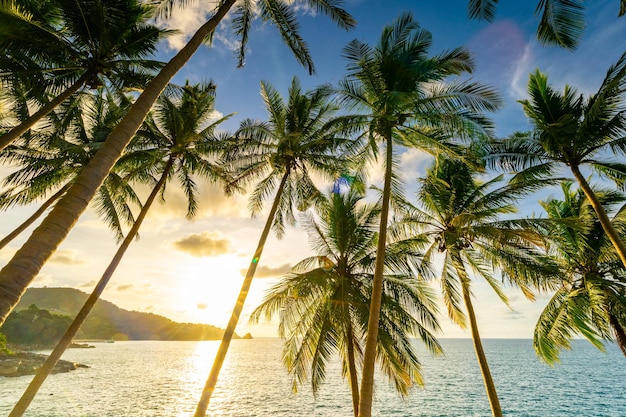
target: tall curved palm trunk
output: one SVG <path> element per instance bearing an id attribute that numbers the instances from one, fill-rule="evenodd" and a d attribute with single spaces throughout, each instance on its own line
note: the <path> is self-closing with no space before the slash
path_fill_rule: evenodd
<path id="1" fill-rule="evenodd" d="M 366 343 L 363 362 L 361 389 L 359 404 L 359 417 L 371 417 L 372 402 L 373 398 L 377 340 L 383 289 L 383 276 L 385 259 L 387 227 L 391 194 L 392 171 L 393 161 L 392 137 L 391 128 L 385 132 L 386 144 L 386 161 L 382 204 L 374 276 L 373 280 Z"/>
<path id="2" fill-rule="evenodd" d="M 0 241 L 0 250 L 2 249 L 9 243 L 18 236 L 31 225 L 55 202 L 68 190 L 71 185 L 71 182 L 65 185 L 43 203 L 32 215 Z"/>
<path id="3" fill-rule="evenodd" d="M 471 298 L 471 293 L 467 279 L 462 279 L 462 293 L 468 316 L 474 349 L 483 379 L 484 384 L 493 417 L 502 417 L 502 412 L 497 392 L 482 344 L 479 332 L 476 318 Z M 459 271 L 459 276 L 465 276 L 464 271 Z M 459 258 L 457 262 L 462 262 Z"/>
<path id="4" fill-rule="evenodd" d="M 153 104 L 172 78 L 184 65 L 201 45 L 206 37 L 210 35 L 237 0 L 224 0 L 211 18 L 203 25 L 198 30 L 185 46 L 167 63 L 159 73 L 146 87 L 128 113 L 111 133 L 102 147 L 78 177 L 73 185 L 21 248 L 0 272 L 0 326 L 4 323 L 8 315 L 18 302 L 22 295 L 48 259 L 67 235 L 95 194 L 143 121 Z"/>
<path id="5" fill-rule="evenodd" d="M 91 311 L 110 280 L 126 251 L 136 236 L 143 221 L 155 199 L 163 187 L 169 175 L 174 163 L 174 159 L 170 158 L 165 167 L 164 171 L 159 180 L 152 190 L 136 220 L 91 294 L 66 331 L 24 392 L 22 396 L 9 415 L 9 417 L 22 417 L 43 383 L 65 351 L 80 328 Z"/>
<path id="6" fill-rule="evenodd" d="M 244 305 L 257 267 L 279 206 L 281 196 L 289 176 L 289 171 L 286 171 L 283 175 L 275 196 L 274 201 L 262 232 L 255 252 L 248 269 L 230 318 L 214 360 L 214 362 L 204 387 L 194 415 L 196 417 L 204 417 L 214 391 L 221 368 L 223 364 Z"/>
<path id="7" fill-rule="evenodd" d="M 354 334 L 353 329 L 350 323 L 348 323 L 348 327 L 346 333 L 347 346 L 348 366 L 351 393 L 352 397 L 354 416 L 358 417 L 359 397 L 359 387 L 357 370 L 356 365 L 356 359 L 354 347 Z M 347 306 L 343 307 L 347 310 Z"/>

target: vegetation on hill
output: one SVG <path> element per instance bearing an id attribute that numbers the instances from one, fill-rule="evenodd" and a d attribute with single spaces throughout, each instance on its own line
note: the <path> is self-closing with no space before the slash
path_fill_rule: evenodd
<path id="1" fill-rule="evenodd" d="M 188 323 L 178 323 L 162 316 L 150 313 L 124 310 L 105 300 L 99 300 L 77 335 L 77 339 L 155 340 L 209 340 L 220 339 L 223 334 L 223 330 L 211 325 Z M 22 322 L 22 319 L 34 305 L 40 316 L 52 321 L 55 325 L 49 324 L 54 329 L 62 328 L 56 337 L 56 330 L 46 330 L 48 338 L 46 344 L 54 342 L 59 339 L 88 296 L 86 293 L 72 288 L 29 288 L 15 310 L 2 328 L 10 343 L 23 343 L 13 340 L 13 333 L 5 329 L 11 329 L 10 322 L 16 319 L 11 317 L 16 315 L 20 322 L 20 333 L 26 333 L 25 329 L 31 327 Z M 61 327 L 59 317 L 66 317 Z M 43 329 L 49 327 L 37 325 Z"/>
<path id="2" fill-rule="evenodd" d="M 46 346 L 57 342 L 61 337 L 71 322 L 72 318 L 67 315 L 52 313 L 47 310 L 40 309 L 34 304 L 25 309 L 11 313 L 2 327 L 2 330 L 11 344 L 19 345 L 38 346 Z"/>
<path id="3" fill-rule="evenodd" d="M 7 343 L 6 336 L 2 333 L 0 333 L 0 355 L 5 355 L 10 353 L 9 349 L 7 347 Z"/>

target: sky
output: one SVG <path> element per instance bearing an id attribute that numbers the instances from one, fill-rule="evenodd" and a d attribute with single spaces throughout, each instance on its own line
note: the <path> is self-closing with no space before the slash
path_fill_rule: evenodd
<path id="1" fill-rule="evenodd" d="M 410 11 L 418 22 L 433 35 L 432 55 L 463 45 L 473 53 L 476 66 L 472 79 L 498 88 L 505 105 L 492 117 L 498 137 L 531 129 L 517 100 L 526 98 L 527 75 L 537 69 L 548 74 L 550 83 L 560 89 L 566 84 L 577 87 L 581 93 L 590 94 L 597 90 L 609 66 L 618 60 L 626 43 L 626 20 L 617 18 L 618 0 L 598 0 L 586 3 L 587 29 L 581 44 L 575 52 L 539 45 L 535 39 L 537 21 L 533 11 L 538 1 L 501 1 L 493 23 L 469 20 L 467 16 L 467 0 L 418 1 L 410 0 L 346 0 L 344 6 L 357 20 L 357 28 L 347 32 L 338 28 L 326 17 L 300 6 L 297 10 L 302 36 L 308 44 L 316 67 L 316 73 L 311 75 L 297 63 L 273 26 L 258 20 L 253 24 L 244 68 L 238 68 L 234 51 L 238 44 L 227 23 L 222 22 L 210 47 L 202 47 L 172 81 L 181 84 L 212 80 L 217 84 L 216 115 L 236 114 L 222 126 L 233 131 L 244 118 L 266 120 L 266 115 L 259 91 L 260 80 L 269 82 L 285 96 L 292 77 L 297 76 L 305 90 L 326 83 L 335 84 L 345 76 L 346 63 L 341 56 L 342 48 L 354 39 L 374 45 L 384 27 L 405 11 Z M 200 184 L 200 209 L 194 220 L 185 219 L 186 205 L 183 193 L 171 182 L 166 193 L 166 204 L 155 204 L 142 226 L 139 240 L 132 244 L 102 296 L 122 308 L 159 314 L 176 321 L 205 323 L 225 327 L 262 229 L 267 210 L 252 219 L 247 209 L 247 196 L 225 197 L 221 189 L 213 184 Z M 115 238 L 91 208 L 83 216 L 31 286 L 70 287 L 90 293 L 116 250 Z M 549 294 L 539 294 L 535 302 L 527 301 L 517 289 L 505 287 L 511 308 L 503 304 L 487 285 L 477 281 L 472 285 L 480 334 L 486 338 L 531 338 L 538 315 L 549 298 Z M 271 236 L 266 244 L 237 332 L 240 336 L 250 331 L 254 337 L 277 337 L 276 322 L 250 325 L 247 320 L 249 313 L 261 302 L 264 292 L 301 259 L 312 255 L 305 231 L 289 227 L 282 241 Z M 167 24 L 181 33 L 162 44 L 157 57 L 163 60 L 169 59 L 201 23 L 214 2 L 195 2 L 183 10 L 178 10 Z M 401 170 L 409 196 L 430 162 L 430 156 L 409 149 L 400 155 Z M 10 210 L 2 214 L 0 234 L 5 235 L 35 210 L 35 205 Z M 550 189 L 520 202 L 520 214 L 541 214 L 537 201 L 551 194 Z M 443 330 L 439 337 L 470 337 L 470 333 L 455 326 L 443 313 L 440 318 Z M 29 230 L 0 252 L 0 266 L 5 264 L 29 234 Z M 373 173 L 370 182 L 381 185 L 381 173 Z"/>

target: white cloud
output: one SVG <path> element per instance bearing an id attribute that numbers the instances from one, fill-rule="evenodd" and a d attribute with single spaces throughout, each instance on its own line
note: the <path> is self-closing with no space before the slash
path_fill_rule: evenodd
<path id="1" fill-rule="evenodd" d="M 427 153 L 414 148 L 408 148 L 405 152 L 400 155 L 400 165 L 402 178 L 409 184 L 415 182 L 416 179 L 422 177 L 425 173 L 426 169 L 432 160 L 432 156 Z"/>
<path id="2" fill-rule="evenodd" d="M 282 276 L 290 272 L 292 268 L 292 264 L 286 263 L 275 267 L 271 266 L 262 265 L 257 268 L 255 272 L 255 278 L 273 278 Z M 243 269 L 240 271 L 243 277 L 247 273 L 247 269 Z"/>
<path id="3" fill-rule="evenodd" d="M 177 250 L 185 252 L 193 256 L 197 257 L 216 256 L 226 254 L 231 252 L 231 245 L 230 241 L 222 237 L 221 233 L 217 232 L 203 232 L 199 233 L 194 233 L 184 237 L 172 243 Z"/>
<path id="4" fill-rule="evenodd" d="M 167 19 L 160 19 L 156 22 L 159 26 L 167 28 L 177 28 L 178 33 L 167 38 L 168 47 L 172 50 L 180 50 L 197 30 L 200 26 L 206 22 L 210 12 L 215 9 L 218 1 L 194 1 L 184 7 L 175 7 L 172 11 L 171 16 Z"/>
<path id="5" fill-rule="evenodd" d="M 61 264 L 66 265 L 78 265 L 86 263 L 87 258 L 85 256 L 74 250 L 68 249 L 63 250 L 57 250 L 51 257 L 49 261 L 51 263 Z"/>
<path id="6" fill-rule="evenodd" d="M 532 70 L 531 66 L 534 58 L 532 44 L 527 44 L 518 60 L 515 63 L 509 86 L 509 95 L 516 99 L 519 99 L 527 96 L 527 85 L 528 75 Z"/>

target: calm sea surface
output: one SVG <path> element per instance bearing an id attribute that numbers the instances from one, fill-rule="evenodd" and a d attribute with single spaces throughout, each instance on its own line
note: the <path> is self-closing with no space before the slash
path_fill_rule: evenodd
<path id="1" fill-rule="evenodd" d="M 96 349 L 73 349 L 65 353 L 65 359 L 83 363 L 91 367 L 49 377 L 26 415 L 31 417 L 90 416 L 160 416 L 175 417 L 192 416 L 219 342 L 170 342 L 142 341 L 95 344 Z M 601 353 L 584 341 L 575 341 L 571 352 L 564 352 L 561 365 L 551 368 L 536 359 L 530 340 L 485 340 L 484 344 L 505 416 L 572 417 L 626 417 L 626 360 L 614 345 L 609 345 L 606 353 Z M 338 362 L 330 365 L 326 383 L 315 400 L 307 385 L 293 395 L 288 377 L 280 359 L 282 343 L 279 339 L 234 340 L 208 411 L 209 416 L 314 416 L 335 417 L 352 415 L 350 396 L 347 383 L 341 380 Z M 374 415 L 400 417 L 404 416 L 453 417 L 491 415 L 470 340 L 444 340 L 445 357 L 432 358 L 424 352 L 421 359 L 427 387 L 415 389 L 407 399 L 400 398 L 381 377 L 377 379 Z M 6 416 L 32 377 L 0 378 L 0 416 Z"/>

